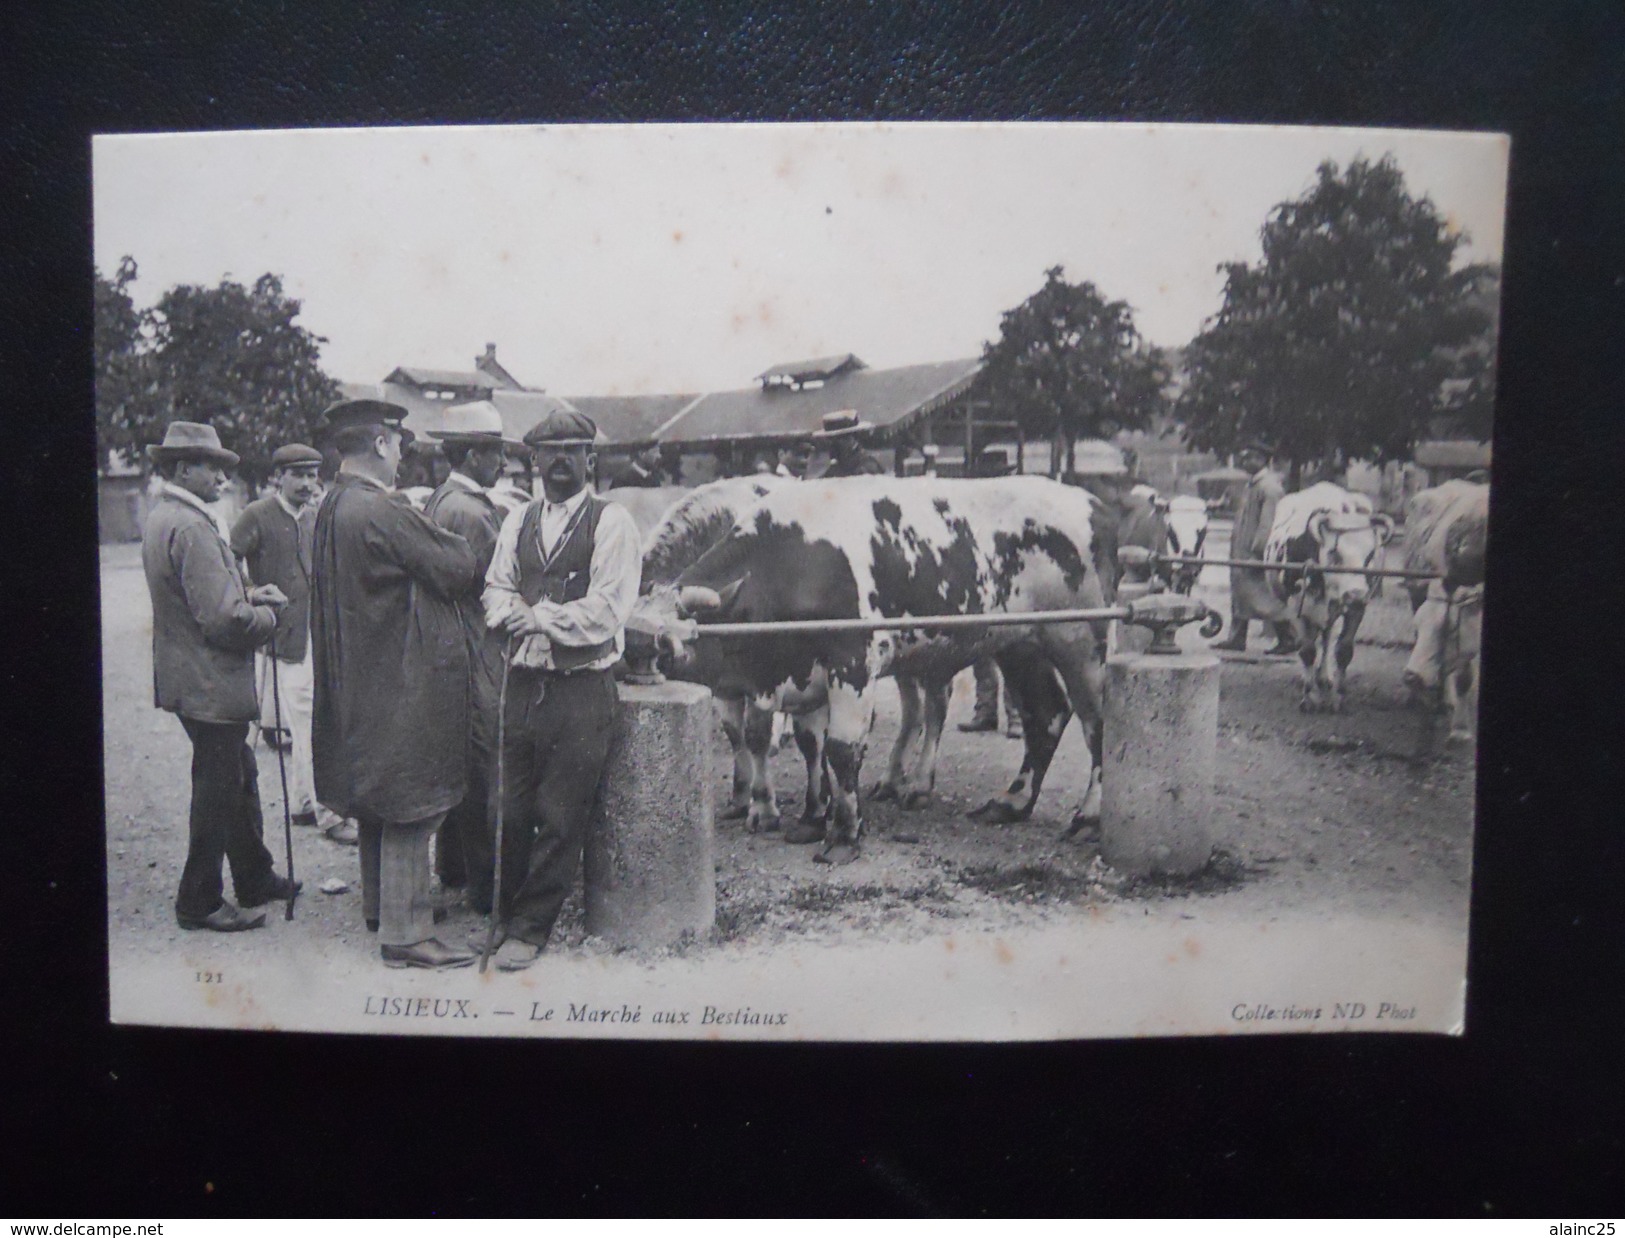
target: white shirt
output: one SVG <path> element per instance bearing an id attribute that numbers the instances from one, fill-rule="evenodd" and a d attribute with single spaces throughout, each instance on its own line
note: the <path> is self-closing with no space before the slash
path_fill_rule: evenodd
<path id="1" fill-rule="evenodd" d="M 574 602 L 556 603 L 542 599 L 531 609 L 543 631 L 525 638 L 513 660 L 515 666 L 543 669 L 553 668 L 552 646 L 555 641 L 564 646 L 585 647 L 613 641 L 613 650 L 582 669 L 605 669 L 618 660 L 624 650 L 624 627 L 637 600 L 641 574 L 641 538 L 631 514 L 613 501 L 605 506 L 597 526 L 586 596 Z M 503 522 L 487 575 L 482 599 L 488 626 L 496 629 L 513 610 L 526 605 L 519 592 L 518 539 L 526 510 L 537 503 L 542 506 L 538 534 L 544 559 L 550 554 L 589 494 L 585 488 L 570 499 L 556 505 L 540 498 L 511 512 Z"/>

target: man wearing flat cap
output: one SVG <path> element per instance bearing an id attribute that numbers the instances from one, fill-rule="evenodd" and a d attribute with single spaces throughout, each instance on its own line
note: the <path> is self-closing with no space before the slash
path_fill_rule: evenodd
<path id="1" fill-rule="evenodd" d="M 486 627 L 481 594 L 504 514 L 488 492 L 503 474 L 507 450 L 522 444 L 505 439 L 500 411 L 488 400 L 448 408 L 442 428 L 428 433 L 439 442 L 451 472 L 425 503 L 424 515 L 439 526 L 464 538 L 474 551 L 479 576 L 456 601 L 470 660 L 471 753 L 467 795 L 447 814 L 438 838 L 436 864 L 443 887 L 467 887 L 470 903 L 482 914 L 490 913 L 493 875 L 492 837 L 488 823 L 490 778 L 495 760 L 496 719 L 505 636 Z"/>
<path id="2" fill-rule="evenodd" d="M 1263 559 L 1278 503 L 1285 493 L 1282 478 L 1271 467 L 1275 446 L 1261 438 L 1246 442 L 1236 457 L 1237 466 L 1251 475 L 1233 526 L 1230 556 L 1242 559 Z M 1231 627 L 1224 640 L 1215 642 L 1213 648 L 1235 652 L 1245 651 L 1249 621 L 1255 617 L 1273 625 L 1277 640 L 1270 654 L 1281 655 L 1297 653 L 1297 644 L 1291 622 L 1286 618 L 1286 608 L 1269 587 L 1263 569 L 1231 567 Z"/>
<path id="3" fill-rule="evenodd" d="M 624 627 L 637 597 L 641 567 L 639 531 L 628 511 L 589 492 L 596 425 L 574 409 L 551 413 L 526 435 L 544 494 L 505 519 L 487 575 L 483 601 L 488 625 L 519 642 L 511 663 L 503 724 L 503 883 L 497 967 L 513 972 L 532 965 L 545 946 L 578 869 L 619 709 L 611 668 L 624 650 Z"/>
<path id="4" fill-rule="evenodd" d="M 272 639 L 285 597 L 273 583 L 248 587 L 209 503 L 215 501 L 238 455 L 224 449 L 211 425 L 178 421 L 169 424 L 162 444 L 147 450 L 162 480 L 159 497 L 143 532 L 142 561 L 152 601 L 155 706 L 177 714 L 193 748 L 188 852 L 175 904 L 176 919 L 182 929 L 233 932 L 262 927 L 265 913 L 247 910 L 293 895 L 298 886 L 276 873 L 264 841 L 257 766 L 247 735 L 259 712 L 255 693 L 254 650 Z M 238 906 L 223 897 L 222 862 L 229 864 Z"/>
<path id="5" fill-rule="evenodd" d="M 863 449 L 863 437 L 873 429 L 872 423 L 860 420 L 856 411 L 849 409 L 829 413 L 822 417 L 820 430 L 814 433 L 814 440 L 827 446 L 832 460 L 821 476 L 831 478 L 884 474 L 885 470 L 878 460 Z"/>
<path id="6" fill-rule="evenodd" d="M 429 868 L 430 841 L 445 815 L 467 792 L 470 737 L 468 649 L 456 605 L 478 582 L 478 557 L 465 539 L 438 526 L 391 490 L 404 444 L 413 438 L 403 426 L 404 408 L 378 400 L 351 400 L 336 404 L 325 413 L 327 435 L 341 457 L 338 476 L 316 515 L 313 544 L 311 631 L 315 674 L 313 748 L 316 793 L 322 804 L 358 821 L 364 917 L 379 934 L 381 960 L 389 967 L 444 968 L 467 965 L 474 956 L 436 940 Z"/>
<path id="7" fill-rule="evenodd" d="M 328 819 L 320 823 L 336 832 L 346 828 L 343 819 L 320 808 L 315 797 L 311 760 L 312 664 L 309 654 L 309 595 L 315 500 L 321 486 L 319 474 L 322 457 L 313 447 L 296 443 L 279 447 L 271 457 L 270 492 L 246 506 L 233 528 L 230 541 L 234 554 L 245 563 L 250 582 L 276 585 L 289 601 L 279 612 L 274 640 L 259 651 L 261 730 L 279 727 L 287 732 L 289 810 L 295 825 L 317 827 L 320 812 Z"/>

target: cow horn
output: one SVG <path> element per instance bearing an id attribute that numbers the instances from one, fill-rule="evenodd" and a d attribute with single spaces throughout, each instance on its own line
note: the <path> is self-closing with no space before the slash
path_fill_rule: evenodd
<path id="1" fill-rule="evenodd" d="M 1378 513 L 1372 516 L 1372 527 L 1377 533 L 1378 545 L 1385 545 L 1393 538 L 1395 530 L 1395 525 L 1391 516 L 1383 513 Z"/>
<path id="2" fill-rule="evenodd" d="M 1332 514 L 1328 511 L 1322 510 L 1314 513 L 1308 523 L 1308 530 L 1318 543 L 1324 545 L 1326 538 L 1326 531 Z"/>
<path id="3" fill-rule="evenodd" d="M 681 610 L 688 613 L 719 610 L 722 605 L 722 599 L 716 590 L 707 587 L 690 585 L 681 587 L 678 593 L 678 603 Z"/>

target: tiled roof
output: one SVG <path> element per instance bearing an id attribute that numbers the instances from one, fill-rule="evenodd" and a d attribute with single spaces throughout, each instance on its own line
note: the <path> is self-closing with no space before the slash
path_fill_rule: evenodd
<path id="1" fill-rule="evenodd" d="M 471 388 L 490 390 L 500 385 L 498 380 L 491 375 L 478 371 L 463 371 L 428 369 L 413 367 L 399 367 L 384 379 L 386 384 L 401 385 L 400 377 L 419 387 L 438 387 Z"/>
<path id="2" fill-rule="evenodd" d="M 853 354 L 849 353 L 776 364 L 756 377 L 756 382 L 789 382 L 798 383 L 827 380 L 838 374 L 865 368 L 864 363 Z"/>
<path id="3" fill-rule="evenodd" d="M 757 387 L 704 394 L 660 430 L 657 436 L 660 442 L 697 443 L 733 440 L 766 440 L 796 437 L 819 430 L 823 414 L 851 408 L 882 432 L 900 428 L 917 417 L 935 410 L 967 389 L 980 369 L 980 359 L 973 358 L 880 370 L 866 369 L 845 371 L 816 387 L 799 389 Z"/>

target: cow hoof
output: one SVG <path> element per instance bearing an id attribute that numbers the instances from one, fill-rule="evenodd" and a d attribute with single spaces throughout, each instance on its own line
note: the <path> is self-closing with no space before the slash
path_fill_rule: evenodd
<path id="1" fill-rule="evenodd" d="M 747 828 L 750 833 L 775 833 L 780 830 L 781 818 L 776 812 L 769 814 L 752 814 L 747 821 Z"/>
<path id="2" fill-rule="evenodd" d="M 898 798 L 898 790 L 894 784 L 885 781 L 876 783 L 870 791 L 868 798 L 873 801 L 879 802 L 894 801 Z"/>
<path id="3" fill-rule="evenodd" d="M 1025 819 L 1026 814 L 1019 809 L 1000 799 L 992 799 L 980 807 L 967 814 L 970 820 L 994 824 L 1012 824 Z"/>
<path id="4" fill-rule="evenodd" d="M 831 865 L 847 865 L 858 859 L 860 854 L 858 846 L 854 843 L 839 842 L 831 844 L 822 850 L 814 854 L 813 859 L 816 863 Z"/>
<path id="5" fill-rule="evenodd" d="M 800 821 L 783 830 L 783 839 L 787 844 L 802 845 L 823 841 L 825 830 L 822 821 L 816 822 Z"/>
<path id="6" fill-rule="evenodd" d="M 749 810 L 749 803 L 729 803 L 718 815 L 718 820 L 726 821 L 739 820 L 747 817 Z"/>
<path id="7" fill-rule="evenodd" d="M 910 791 L 901 798 L 901 806 L 906 810 L 915 810 L 926 806 L 931 802 L 932 794 L 930 790 L 916 789 Z"/>
<path id="8" fill-rule="evenodd" d="M 1099 817 L 1087 817 L 1080 813 L 1074 816 L 1062 837 L 1062 842 L 1074 839 L 1086 842 L 1100 841 L 1101 823 Z"/>

